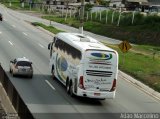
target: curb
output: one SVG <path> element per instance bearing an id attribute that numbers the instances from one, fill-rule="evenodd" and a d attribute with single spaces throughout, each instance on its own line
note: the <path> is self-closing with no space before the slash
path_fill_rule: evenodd
<path id="1" fill-rule="evenodd" d="M 49 35 L 53 37 L 56 35 L 52 33 L 39 26 L 34 26 L 36 27 L 40 30 L 47 33 Z"/>
<path id="2" fill-rule="evenodd" d="M 144 92 L 153 97 L 160 101 L 160 93 L 154 90 L 148 86 L 139 81 L 127 74 L 119 70 L 119 74 L 123 80 L 125 80 L 133 84 L 135 85 L 133 86 L 135 86 Z"/>

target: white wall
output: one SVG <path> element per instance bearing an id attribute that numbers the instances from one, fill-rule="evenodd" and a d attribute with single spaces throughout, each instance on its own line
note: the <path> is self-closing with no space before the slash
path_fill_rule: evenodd
<path id="1" fill-rule="evenodd" d="M 111 7 L 114 7 L 112 6 L 116 5 L 116 7 L 124 7 L 124 5 L 120 2 L 112 2 L 108 5 Z"/>

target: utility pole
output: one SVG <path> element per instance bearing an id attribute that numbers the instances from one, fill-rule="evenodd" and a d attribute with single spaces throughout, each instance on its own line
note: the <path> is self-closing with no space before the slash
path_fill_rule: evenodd
<path id="1" fill-rule="evenodd" d="M 85 0 L 81 0 L 81 5 L 80 18 L 80 25 L 79 30 L 82 35 L 83 33 L 83 29 L 84 15 L 84 4 Z"/>

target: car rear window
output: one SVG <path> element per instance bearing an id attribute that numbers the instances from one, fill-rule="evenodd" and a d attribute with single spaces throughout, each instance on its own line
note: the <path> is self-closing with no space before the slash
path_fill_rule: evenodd
<path id="1" fill-rule="evenodd" d="M 30 66 L 31 68 L 31 63 L 29 62 L 23 61 L 19 61 L 18 63 L 17 61 L 17 66 Z"/>

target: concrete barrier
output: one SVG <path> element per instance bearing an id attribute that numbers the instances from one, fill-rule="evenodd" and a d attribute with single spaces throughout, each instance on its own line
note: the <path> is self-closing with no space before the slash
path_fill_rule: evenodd
<path id="1" fill-rule="evenodd" d="M 0 64 L 0 95 L 1 93 L 0 98 L 1 103 L 2 101 L 2 105 L 6 113 L 1 115 L 2 117 L 2 119 L 4 118 L 5 119 L 7 118 L 8 119 L 12 118 L 17 119 L 34 119 L 31 112 L 29 110 L 23 100 L 14 86 L 5 72 L 1 66 Z"/>

